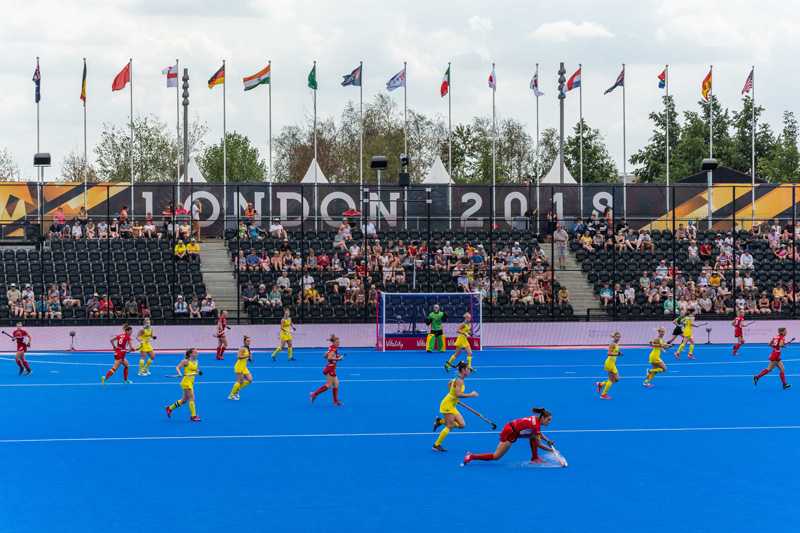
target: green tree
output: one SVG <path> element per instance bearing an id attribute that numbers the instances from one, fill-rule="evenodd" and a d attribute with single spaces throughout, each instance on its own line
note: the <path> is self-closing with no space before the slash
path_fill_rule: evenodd
<path id="1" fill-rule="evenodd" d="M 616 165 L 610 155 L 599 130 L 589 127 L 584 120 L 583 125 L 583 175 L 585 183 L 594 182 L 612 182 L 617 180 L 618 173 Z M 580 158 L 580 139 L 581 125 L 580 120 L 573 129 L 573 134 L 566 139 L 564 150 L 565 164 L 570 170 L 575 180 L 579 180 Z"/>
<path id="2" fill-rule="evenodd" d="M 675 167 L 674 156 L 681 132 L 681 127 L 678 121 L 678 116 L 672 96 L 663 97 L 664 107 L 660 112 L 651 112 L 649 117 L 653 124 L 653 133 L 647 144 L 631 156 L 630 161 L 635 167 L 634 173 L 637 177 L 639 182 L 646 183 L 661 183 L 666 182 L 666 133 L 667 119 L 669 115 L 669 142 L 671 154 L 670 169 L 671 177 L 683 178 L 685 174 L 675 173 Z"/>
<path id="3" fill-rule="evenodd" d="M 64 159 L 61 171 L 60 180 L 69 183 L 81 183 L 85 180 L 89 182 L 97 182 L 98 180 L 96 172 L 92 164 L 85 161 L 83 155 L 75 151 L 71 151 Z"/>
<path id="4" fill-rule="evenodd" d="M 133 150 L 133 163 L 135 180 L 144 182 L 157 181 L 170 181 L 175 179 L 175 164 L 176 150 L 174 140 L 170 138 L 164 123 L 152 116 L 135 117 L 133 122 L 134 144 L 131 143 L 130 130 L 129 126 L 119 127 L 115 125 L 104 124 L 100 137 L 100 142 L 95 148 L 97 171 L 99 181 L 114 182 L 129 182 L 131 169 L 130 157 Z"/>
<path id="5" fill-rule="evenodd" d="M 15 181 L 20 179 L 20 171 L 16 161 L 6 147 L 0 150 L 0 181 Z"/>
<path id="6" fill-rule="evenodd" d="M 266 164 L 260 159 L 258 150 L 247 137 L 236 132 L 228 132 L 225 138 L 225 149 L 227 156 L 227 170 L 228 182 L 263 182 L 266 175 Z M 203 176 L 207 182 L 222 182 L 224 177 L 223 158 L 223 148 L 222 139 L 220 142 L 206 148 L 197 160 L 198 165 Z"/>
<path id="7" fill-rule="evenodd" d="M 731 139 L 732 149 L 729 160 L 724 161 L 723 164 L 740 171 L 749 173 L 752 166 L 751 157 L 752 153 L 753 102 L 751 96 L 745 96 L 742 101 L 743 103 L 741 111 L 732 111 L 732 125 L 733 131 Z M 775 144 L 775 139 L 769 124 L 760 120 L 765 108 L 760 106 L 755 106 L 755 112 L 757 128 L 755 139 L 756 170 L 760 161 L 768 157 Z"/>
<path id="8" fill-rule="evenodd" d="M 798 126 L 797 119 L 791 111 L 785 111 L 783 115 L 783 128 L 766 158 L 757 160 L 758 174 L 773 182 L 793 182 L 797 180 L 800 163 L 800 153 L 798 153 Z"/>

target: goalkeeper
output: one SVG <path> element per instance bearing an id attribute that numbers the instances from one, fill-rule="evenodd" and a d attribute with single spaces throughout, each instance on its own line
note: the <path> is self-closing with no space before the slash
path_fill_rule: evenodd
<path id="1" fill-rule="evenodd" d="M 436 344 L 438 339 L 439 345 L 438 350 L 442 352 L 446 351 L 446 340 L 443 329 L 443 321 L 445 321 L 447 317 L 446 313 L 440 309 L 439 305 L 435 304 L 432 311 L 427 315 L 426 322 L 430 329 L 426 339 L 426 351 L 430 353 L 436 350 Z"/>

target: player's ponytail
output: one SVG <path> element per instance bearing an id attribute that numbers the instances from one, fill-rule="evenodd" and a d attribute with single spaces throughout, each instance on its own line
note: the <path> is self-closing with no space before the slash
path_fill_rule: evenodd
<path id="1" fill-rule="evenodd" d="M 187 350 L 186 349 L 185 355 L 185 359 L 189 359 L 194 349 L 195 348 L 191 348 Z"/>
<path id="2" fill-rule="evenodd" d="M 545 418 L 552 417 L 552 415 L 547 409 L 539 407 L 534 407 L 532 410 L 533 413 L 541 417 Z"/>
<path id="3" fill-rule="evenodd" d="M 460 372 L 468 368 L 468 364 L 464 361 L 459 361 L 456 366 L 457 371 Z"/>

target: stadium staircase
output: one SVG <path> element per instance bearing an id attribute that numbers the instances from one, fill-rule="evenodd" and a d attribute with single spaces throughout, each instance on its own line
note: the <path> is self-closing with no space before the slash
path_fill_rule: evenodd
<path id="1" fill-rule="evenodd" d="M 236 312 L 238 304 L 238 295 L 236 279 L 224 240 L 204 240 L 201 246 L 201 270 L 205 283 L 216 302 L 218 311 L 227 310 L 230 315 Z"/>
<path id="2" fill-rule="evenodd" d="M 592 285 L 588 282 L 586 277 L 582 270 L 581 264 L 577 260 L 574 251 L 568 250 L 565 263 L 567 269 L 563 270 L 556 270 L 556 277 L 562 285 L 568 289 L 570 294 L 570 302 L 573 307 L 575 316 L 580 319 L 584 319 L 587 313 L 587 309 L 600 309 L 599 301 L 596 297 Z"/>

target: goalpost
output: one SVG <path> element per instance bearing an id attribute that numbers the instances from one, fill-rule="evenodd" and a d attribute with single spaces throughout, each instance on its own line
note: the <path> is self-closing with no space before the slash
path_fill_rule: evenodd
<path id="1" fill-rule="evenodd" d="M 453 349 L 457 334 L 458 327 L 464 320 L 464 314 L 469 311 L 472 322 L 472 334 L 469 339 L 473 350 L 481 350 L 482 312 L 482 298 L 480 293 L 392 293 L 378 292 L 376 299 L 376 347 L 379 351 L 396 350 L 422 350 L 426 348 L 426 339 L 430 329 L 425 321 L 437 303 L 446 316 L 442 322 L 447 349 Z"/>

